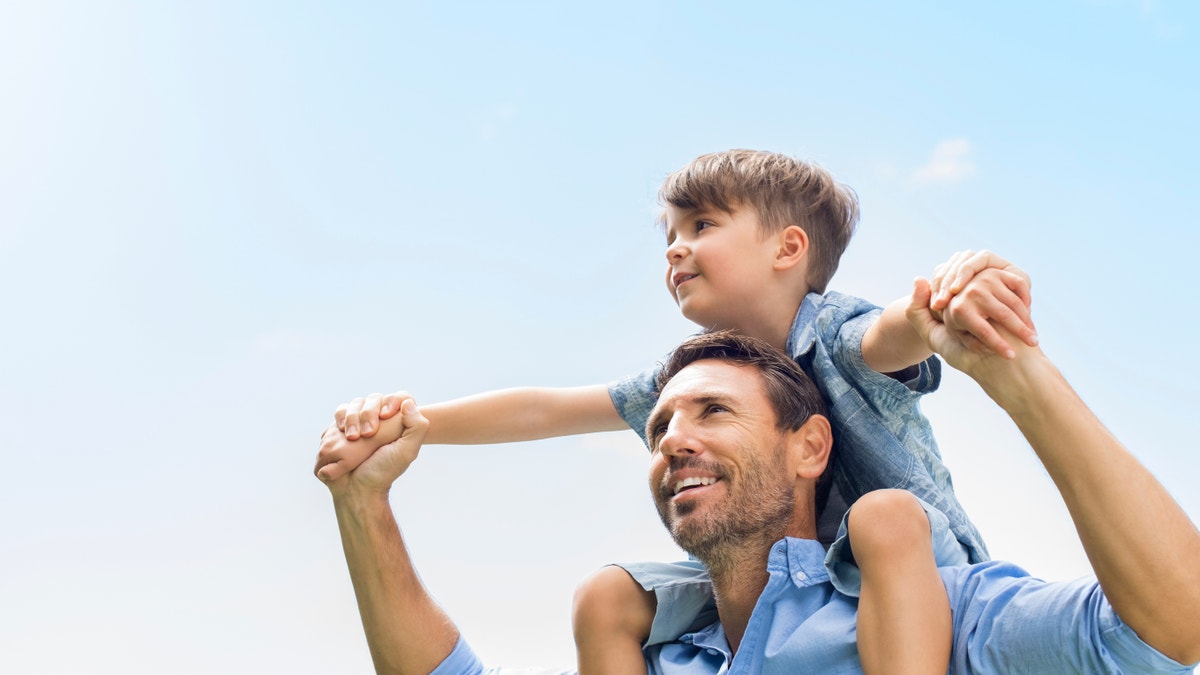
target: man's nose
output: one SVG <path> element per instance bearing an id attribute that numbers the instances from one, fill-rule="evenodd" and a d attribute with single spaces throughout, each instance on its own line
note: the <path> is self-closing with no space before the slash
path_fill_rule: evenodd
<path id="1" fill-rule="evenodd" d="M 698 453 L 698 446 L 691 426 L 677 416 L 669 422 L 665 431 L 659 440 L 659 451 L 663 454 L 669 456 L 694 455 Z"/>

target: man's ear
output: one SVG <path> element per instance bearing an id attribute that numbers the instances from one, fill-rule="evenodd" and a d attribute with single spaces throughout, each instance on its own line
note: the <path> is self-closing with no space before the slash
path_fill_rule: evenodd
<path id="1" fill-rule="evenodd" d="M 778 246 L 774 263 L 775 268 L 779 270 L 790 269 L 804 260 L 809 248 L 809 239 L 807 233 L 798 226 L 792 225 L 779 232 L 777 236 Z"/>
<path id="2" fill-rule="evenodd" d="M 832 433 L 828 419 L 821 415 L 812 415 L 800 428 L 790 433 L 790 449 L 798 477 L 816 481 L 823 473 L 828 462 L 832 448 Z"/>

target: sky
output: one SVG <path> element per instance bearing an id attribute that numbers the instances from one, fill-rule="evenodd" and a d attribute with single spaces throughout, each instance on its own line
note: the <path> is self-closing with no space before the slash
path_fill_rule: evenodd
<path id="1" fill-rule="evenodd" d="M 407 390 L 423 403 L 516 385 L 565 386 L 607 382 L 649 366 L 694 330 L 666 294 L 656 191 L 664 176 L 700 154 L 737 147 L 778 151 L 819 163 L 858 192 L 863 219 L 831 287 L 886 305 L 957 250 L 992 249 L 1026 269 L 1033 280 L 1033 315 L 1043 347 L 1105 423 L 1157 475 L 1194 519 L 1200 518 L 1196 443 L 1200 366 L 1188 351 L 1200 332 L 1195 252 L 1200 249 L 1200 132 L 1200 6 L 1183 2 L 1073 0 L 981 6 L 952 3 L 672 2 L 541 3 L 0 1 L 0 418 L 5 479 L 0 495 L 0 671 L 21 674 L 369 672 L 370 664 L 327 490 L 311 475 L 319 437 L 337 403 L 368 393 Z M 608 561 L 681 558 L 654 515 L 645 484 L 646 454 L 632 431 L 501 446 L 429 446 L 393 490 L 393 505 L 423 580 L 489 664 L 567 666 L 574 660 L 568 617 L 574 586 Z M 1016 428 L 964 376 L 947 371 L 940 390 L 924 400 L 960 498 L 996 557 L 1015 561 L 1045 579 L 1070 579 L 1090 572 L 1063 505 Z"/>

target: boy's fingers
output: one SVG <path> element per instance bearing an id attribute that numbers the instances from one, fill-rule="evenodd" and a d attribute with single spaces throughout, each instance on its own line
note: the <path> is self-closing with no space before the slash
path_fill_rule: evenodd
<path id="1" fill-rule="evenodd" d="M 955 288 L 954 285 L 960 277 L 960 272 L 965 261 L 975 255 L 972 250 L 956 252 L 946 263 L 939 265 L 935 272 L 935 277 L 931 282 L 932 296 L 931 307 L 936 310 L 945 308 L 954 293 L 958 292 L 962 288 Z"/>
<path id="2" fill-rule="evenodd" d="M 338 430 L 344 432 L 345 428 L 345 420 L 347 404 L 343 403 L 338 406 L 335 410 L 334 415 L 335 424 Z"/>

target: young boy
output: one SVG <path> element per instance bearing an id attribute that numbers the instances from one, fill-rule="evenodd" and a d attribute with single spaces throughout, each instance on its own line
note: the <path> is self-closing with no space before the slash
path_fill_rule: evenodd
<path id="1" fill-rule="evenodd" d="M 667 238 L 667 287 L 685 317 L 706 329 L 734 329 L 782 348 L 803 366 L 827 398 L 838 454 L 819 535 L 824 542 L 835 540 L 826 562 L 839 590 L 859 597 L 858 648 L 865 672 L 946 672 L 951 640 L 949 606 L 935 566 L 987 560 L 984 544 L 956 499 L 918 398 L 937 387 L 941 369 L 904 317 L 907 297 L 882 310 L 859 299 L 824 291 L 852 234 L 858 213 L 856 196 L 821 169 L 779 154 L 738 150 L 701 156 L 668 178 L 660 192 Z M 575 629 L 581 673 L 645 673 L 641 644 L 681 635 L 705 609 L 706 577 L 694 564 L 606 567 L 586 582 L 576 594 Z M 426 443 L 496 443 L 619 429 L 628 425 L 645 438 L 645 423 L 656 398 L 654 369 L 612 384 L 564 389 L 519 388 L 488 393 L 420 408 L 430 422 Z M 933 308 L 974 347 L 1011 355 L 1011 348 L 990 325 L 996 321 L 1030 344 L 1037 342 L 1028 317 L 1028 281 L 1021 272 L 991 254 L 958 254 L 936 271 Z M 407 394 L 358 399 L 338 411 L 337 422 L 347 440 L 318 456 L 317 476 L 330 480 L 352 469 L 378 447 L 399 436 L 399 417 L 392 418 Z"/>

